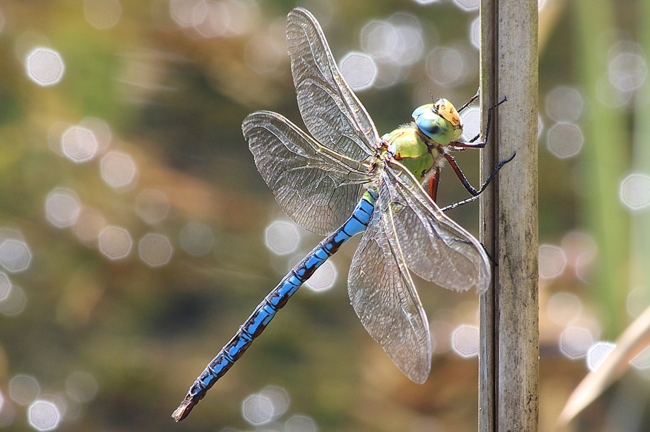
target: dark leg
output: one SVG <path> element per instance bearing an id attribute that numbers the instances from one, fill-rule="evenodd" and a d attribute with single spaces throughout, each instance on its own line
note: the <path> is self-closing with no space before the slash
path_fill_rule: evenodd
<path id="1" fill-rule="evenodd" d="M 465 200 L 454 203 L 450 205 L 446 206 L 441 209 L 442 212 L 447 212 L 445 211 L 451 210 L 460 206 L 474 201 L 478 199 L 480 195 L 476 195 L 469 198 Z"/>
<path id="2" fill-rule="evenodd" d="M 446 211 L 476 200 L 503 166 L 507 163 L 513 160 L 516 155 L 516 151 L 510 158 L 500 161 L 495 170 L 490 175 L 480 188 L 479 190 L 474 189 L 469 183 L 464 174 L 455 161 L 451 156 L 445 155 L 448 161 L 449 161 L 460 180 L 471 195 L 473 196 L 465 200 L 452 204 L 441 209 L 442 211 Z"/>
<path id="3" fill-rule="evenodd" d="M 477 91 L 477 93 L 467 102 L 457 110 L 458 113 L 462 112 L 465 109 L 471 104 L 479 97 L 480 93 L 480 87 Z"/>
<path id="4" fill-rule="evenodd" d="M 473 149 L 477 149 L 484 148 L 486 144 L 485 142 L 474 143 L 474 142 L 463 143 L 459 142 L 451 142 L 447 147 L 448 150 L 453 151 L 463 151 L 468 148 Z"/>
<path id="5" fill-rule="evenodd" d="M 477 135 L 467 143 L 457 142 L 451 142 L 449 145 L 451 150 L 467 148 L 483 148 L 488 140 L 489 136 L 492 114 L 492 110 L 508 100 L 505 96 L 500 102 L 488 109 L 488 115 L 487 124 L 484 142 L 476 143 L 475 142 L 480 136 L 480 134 Z M 477 94 L 475 97 L 479 96 Z"/>
<path id="6" fill-rule="evenodd" d="M 516 151 L 511 157 L 505 160 L 500 161 L 498 165 L 485 182 L 479 190 L 474 189 L 466 178 L 464 174 L 452 156 L 445 154 L 445 158 L 447 159 L 454 170 L 457 176 L 463 185 L 469 193 L 473 196 L 477 196 L 482 193 L 489 183 L 502 167 L 507 163 L 513 160 L 516 154 Z"/>
<path id="7" fill-rule="evenodd" d="M 450 210 L 459 206 L 476 200 L 503 166 L 514 159 L 516 151 L 510 158 L 500 161 L 496 168 L 477 191 L 469 182 L 453 157 L 448 154 L 444 155 L 466 190 L 473 196 L 467 199 L 442 208 L 442 211 Z M 485 138 L 484 142 L 474 143 L 480 136 L 480 134 L 475 137 L 467 143 L 455 142 L 451 142 L 447 149 L 453 151 L 461 151 L 467 148 L 483 148 L 488 140 L 492 116 L 492 110 L 508 100 L 505 96 L 501 101 L 494 106 L 488 109 L 488 117 Z M 475 98 L 479 95 L 477 94 Z"/>

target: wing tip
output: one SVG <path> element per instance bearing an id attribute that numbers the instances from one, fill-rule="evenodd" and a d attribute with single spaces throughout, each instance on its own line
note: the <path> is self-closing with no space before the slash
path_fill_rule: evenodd
<path id="1" fill-rule="evenodd" d="M 432 348 L 429 344 L 429 350 L 427 359 L 421 357 L 417 363 L 407 368 L 403 368 L 398 364 L 391 358 L 397 367 L 413 382 L 421 385 L 425 383 L 428 379 L 430 375 L 432 359 Z"/>
<path id="2" fill-rule="evenodd" d="M 291 10 L 287 16 L 287 22 L 289 26 L 292 22 L 298 24 L 302 21 L 302 22 L 306 21 L 309 23 L 320 32 L 322 31 L 320 24 L 314 15 L 308 10 L 301 7 L 297 7 Z"/>
<path id="3" fill-rule="evenodd" d="M 489 288 L 491 284 L 492 280 L 492 273 L 489 259 L 484 251 L 482 251 L 484 256 L 482 261 L 486 264 L 479 270 L 479 280 L 476 286 L 477 294 L 482 294 L 486 292 Z"/>
<path id="4" fill-rule="evenodd" d="M 408 375 L 408 378 L 415 383 L 418 384 L 422 385 L 428 380 L 430 372 L 430 368 L 425 372 L 427 373 L 419 373 L 415 375 Z"/>
<path id="5" fill-rule="evenodd" d="M 288 16 L 292 16 L 301 15 L 309 17 L 313 19 L 313 14 L 306 9 L 301 7 L 296 7 L 289 12 Z"/>
<path id="6" fill-rule="evenodd" d="M 482 278 L 479 283 L 476 284 L 476 293 L 479 295 L 484 293 L 487 292 L 491 284 L 491 279 L 488 275 L 488 277 Z"/>

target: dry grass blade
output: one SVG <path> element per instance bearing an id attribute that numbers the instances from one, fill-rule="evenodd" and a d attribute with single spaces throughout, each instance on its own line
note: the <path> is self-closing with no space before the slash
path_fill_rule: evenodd
<path id="1" fill-rule="evenodd" d="M 648 307 L 622 334 L 616 342 L 616 346 L 597 369 L 589 373 L 576 388 L 569 398 L 563 410 L 558 419 L 558 427 L 565 425 L 601 394 L 608 386 L 622 375 L 629 367 L 630 362 L 650 345 L 650 307 Z"/>

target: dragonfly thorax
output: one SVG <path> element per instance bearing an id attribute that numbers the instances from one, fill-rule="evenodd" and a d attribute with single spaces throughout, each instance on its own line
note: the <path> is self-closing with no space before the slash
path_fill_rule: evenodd
<path id="1" fill-rule="evenodd" d="M 432 169 L 439 158 L 439 153 L 434 145 L 428 145 L 425 141 L 426 137 L 420 133 L 416 125 L 412 123 L 401 127 L 381 137 L 387 144 L 387 151 L 393 158 L 403 164 L 418 180 L 422 180 L 427 173 Z"/>
<path id="2" fill-rule="evenodd" d="M 443 146 L 447 145 L 450 142 L 458 139 L 462 133 L 463 125 L 462 120 L 455 108 L 447 99 L 438 99 L 435 103 L 423 105 L 417 108 L 412 114 L 415 123 L 421 132 L 436 143 Z"/>

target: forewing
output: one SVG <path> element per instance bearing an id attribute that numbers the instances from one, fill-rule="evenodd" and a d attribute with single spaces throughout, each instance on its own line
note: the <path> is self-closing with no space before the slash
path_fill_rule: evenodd
<path id="1" fill-rule="evenodd" d="M 430 198 L 410 172 L 399 163 L 391 162 L 389 167 L 382 172 L 381 184 L 387 191 L 399 209 L 395 211 L 395 229 L 404 253 L 408 268 L 420 277 L 443 287 L 464 292 L 474 285 L 479 292 L 486 290 L 490 283 L 490 263 L 484 248 L 472 235 L 446 216 Z"/>
<path id="2" fill-rule="evenodd" d="M 374 146 L 379 140 L 376 128 L 365 109 L 343 78 L 336 64 L 321 28 L 315 18 L 306 10 L 298 8 L 290 12 L 287 19 L 287 31 L 288 49 L 299 108 L 304 122 L 311 135 L 322 144 L 352 159 L 360 161 L 374 154 Z"/>
<path id="3" fill-rule="evenodd" d="M 361 188 L 368 180 L 368 176 L 362 172 L 363 166 L 321 146 L 287 119 L 276 113 L 261 111 L 249 115 L 243 122 L 242 129 L 260 173 L 273 192 L 277 201 L 285 213 L 299 225 L 318 234 L 325 235 L 342 225 L 352 213 L 361 193 Z"/>
<path id="4" fill-rule="evenodd" d="M 353 258 L 348 278 L 348 286 L 351 303 L 366 330 L 383 348 L 396 366 L 415 383 L 425 383 L 430 371 L 432 351 L 428 321 L 409 273 L 398 240 L 393 231 L 390 205 L 380 193 L 372 219 L 358 246 Z"/>

